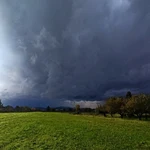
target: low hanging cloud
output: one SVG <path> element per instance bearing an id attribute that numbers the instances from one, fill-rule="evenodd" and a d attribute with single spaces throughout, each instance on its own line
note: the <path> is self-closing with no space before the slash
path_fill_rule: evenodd
<path id="1" fill-rule="evenodd" d="M 104 101 L 94 101 L 96 100 L 92 101 L 88 100 L 89 101 L 81 100 L 76 100 L 78 101 L 74 100 L 73 101 L 71 100 L 65 100 L 64 102 L 64 106 L 73 107 L 74 109 L 77 104 L 80 105 L 81 108 L 90 108 L 95 109 L 98 105 L 102 105 L 106 102 Z"/>
<path id="2" fill-rule="evenodd" d="M 0 5 L 0 21 L 4 23 L 0 25 L 0 53 L 0 64 L 1 68 L 0 73 L 0 96 L 11 103 L 12 99 L 25 100 L 30 104 L 31 97 L 45 103 L 61 104 L 66 99 L 72 100 L 76 99 L 81 100 L 100 100 L 113 95 L 122 94 L 126 93 L 126 89 L 135 92 L 148 92 L 150 88 L 149 86 L 150 64 L 150 53 L 149 49 L 150 45 L 150 0 L 108 0 L 93 0 L 64 0 L 47 0 L 43 1 L 25 0 L 21 1 L 17 0 L 1 0 Z"/>

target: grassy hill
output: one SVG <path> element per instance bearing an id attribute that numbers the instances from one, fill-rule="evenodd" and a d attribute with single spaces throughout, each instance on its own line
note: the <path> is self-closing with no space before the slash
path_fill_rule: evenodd
<path id="1" fill-rule="evenodd" d="M 0 113 L 0 150 L 53 150 L 51 149 L 58 150 L 101 150 L 106 149 L 110 150 L 133 149 L 140 149 L 138 150 L 146 149 L 150 149 L 150 122 L 134 120 L 127 120 L 116 118 L 107 118 L 95 116 L 77 115 L 68 114 L 60 113 L 55 113 L 38 112 L 34 113 Z"/>

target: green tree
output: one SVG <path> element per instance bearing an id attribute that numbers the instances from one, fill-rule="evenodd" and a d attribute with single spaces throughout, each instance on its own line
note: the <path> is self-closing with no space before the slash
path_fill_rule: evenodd
<path id="1" fill-rule="evenodd" d="M 75 109 L 77 114 L 81 113 L 80 112 L 80 105 L 78 104 L 76 104 Z"/>
<path id="2" fill-rule="evenodd" d="M 128 100 L 125 107 L 126 107 L 127 115 L 129 117 L 134 116 L 134 112 L 135 104 L 134 100 L 135 96 L 131 97 L 133 98 L 128 99 Z"/>
<path id="3" fill-rule="evenodd" d="M 116 106 L 116 108 L 115 108 L 117 113 L 120 114 L 121 118 L 123 118 L 126 112 L 126 110 L 125 106 L 126 102 L 124 98 L 123 97 L 120 97 L 116 98 L 115 104 Z"/>
<path id="4" fill-rule="evenodd" d="M 139 119 L 140 120 L 142 119 L 142 115 L 147 112 L 150 106 L 149 105 L 149 101 L 148 97 L 144 94 L 139 94 L 141 95 L 132 96 L 127 103 L 126 106 L 128 114 L 128 115 L 132 115 L 132 114 L 136 115 Z"/>
<path id="5" fill-rule="evenodd" d="M 106 104 L 106 109 L 111 115 L 112 117 L 114 113 L 115 115 L 116 113 L 120 114 L 120 115 L 122 119 L 125 113 L 125 102 L 123 97 L 112 97 L 107 100 L 105 106 Z"/>
<path id="6" fill-rule="evenodd" d="M 148 114 L 150 114 L 150 95 L 145 95 L 147 96 L 147 100 L 145 113 L 145 118 L 148 119 Z"/>
<path id="7" fill-rule="evenodd" d="M 106 116 L 106 112 L 107 114 L 106 107 L 105 105 L 97 105 L 96 110 L 95 110 L 97 114 L 103 114 L 104 116 L 105 118 Z"/>
<path id="8" fill-rule="evenodd" d="M 110 113 L 113 118 L 113 114 L 117 113 L 117 111 L 116 106 L 117 108 L 116 103 L 116 99 L 118 98 L 114 97 L 111 97 L 107 100 L 105 106 L 106 104 L 106 109 L 108 112 L 109 113 Z"/>
<path id="9" fill-rule="evenodd" d="M 129 90 L 126 94 L 126 98 L 131 98 L 132 96 L 131 92 Z"/>

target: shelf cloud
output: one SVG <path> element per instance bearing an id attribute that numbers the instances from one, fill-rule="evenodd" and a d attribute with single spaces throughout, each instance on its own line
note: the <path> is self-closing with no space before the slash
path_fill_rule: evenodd
<path id="1" fill-rule="evenodd" d="M 150 78 L 150 3 L 149 0 L 100 0 L 56 0 L 21 0 L 0 0 L 0 7 L 0 81 L 0 97 L 8 103 L 19 103 L 23 102 L 27 104 L 47 104 L 58 105 L 67 100 L 94 100 L 92 101 L 102 100 L 110 96 L 120 94 L 125 94 L 127 89 L 136 93 L 141 92 L 149 92 L 150 88 L 149 84 Z"/>

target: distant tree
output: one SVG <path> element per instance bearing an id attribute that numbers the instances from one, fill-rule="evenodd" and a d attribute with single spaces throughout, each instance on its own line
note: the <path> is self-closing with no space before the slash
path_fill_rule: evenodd
<path id="1" fill-rule="evenodd" d="M 73 112 L 73 108 L 69 108 L 68 110 L 69 112 Z"/>
<path id="2" fill-rule="evenodd" d="M 120 115 L 122 119 L 125 114 L 125 102 L 123 97 L 110 97 L 106 102 L 105 107 L 107 111 L 111 114 L 112 117 L 114 113 L 115 115 L 116 113 L 120 114 Z"/>
<path id="3" fill-rule="evenodd" d="M 17 112 L 29 112 L 33 110 L 29 107 L 27 106 L 16 106 L 14 110 Z"/>
<path id="4" fill-rule="evenodd" d="M 55 112 L 57 110 L 54 108 L 50 108 L 50 110 L 51 112 Z"/>
<path id="5" fill-rule="evenodd" d="M 16 112 L 22 111 L 21 110 L 20 106 L 16 106 L 15 109 Z"/>
<path id="6" fill-rule="evenodd" d="M 50 106 L 47 106 L 46 111 L 50 112 L 49 111 L 51 110 Z"/>
<path id="7" fill-rule="evenodd" d="M 106 104 L 106 109 L 108 112 L 109 113 L 110 113 L 113 118 L 113 114 L 117 113 L 117 108 L 116 110 L 117 105 L 116 104 L 116 99 L 118 98 L 114 97 L 110 97 L 107 101 L 106 99 L 106 103 L 105 106 Z"/>
<path id="8" fill-rule="evenodd" d="M 31 110 L 32 111 L 36 111 L 36 108 L 32 107 Z"/>
<path id="9" fill-rule="evenodd" d="M 76 104 L 75 109 L 77 114 L 81 113 L 80 112 L 80 105 L 78 104 Z"/>
<path id="10" fill-rule="evenodd" d="M 106 117 L 106 113 L 107 113 L 106 109 L 106 105 L 97 105 L 96 109 L 95 110 L 97 114 L 103 114 L 104 116 L 105 117 Z"/>
<path id="11" fill-rule="evenodd" d="M 0 101 L 0 108 L 3 108 L 3 104 L 1 98 Z"/>
<path id="12" fill-rule="evenodd" d="M 148 110 L 150 107 L 149 101 L 148 97 L 144 94 L 139 94 L 141 95 L 132 96 L 127 103 L 126 106 L 128 114 L 128 115 L 132 115 L 132 114 L 137 116 L 139 119 L 140 120 L 142 119 L 142 115 L 147 112 L 148 112 Z"/>
<path id="13" fill-rule="evenodd" d="M 125 117 L 124 116 L 126 111 L 125 106 L 126 101 L 125 101 L 123 97 L 117 97 L 115 101 L 115 106 L 116 104 L 115 110 L 116 108 L 116 113 L 120 114 L 121 118 Z"/>
<path id="14" fill-rule="evenodd" d="M 7 112 L 13 112 L 14 110 L 15 109 L 11 106 L 9 105 L 7 106 L 3 109 Z"/>
<path id="15" fill-rule="evenodd" d="M 131 92 L 129 90 L 126 94 L 126 98 L 131 98 L 132 96 Z"/>
<path id="16" fill-rule="evenodd" d="M 125 107 L 126 107 L 127 115 L 129 117 L 135 116 L 134 115 L 135 102 L 134 97 L 135 99 L 134 95 L 132 98 L 128 99 L 128 100 Z"/>
<path id="17" fill-rule="evenodd" d="M 83 112 L 92 112 L 92 109 L 90 108 L 83 108 L 83 110 L 82 108 Z"/>
<path id="18" fill-rule="evenodd" d="M 150 105 L 148 97 L 144 94 L 139 94 L 141 95 L 138 95 L 137 99 L 136 103 L 137 101 L 136 108 L 136 112 L 135 112 L 139 119 L 140 121 L 141 119 L 144 113 L 145 114 L 147 112 L 150 106 L 149 103 Z"/>
<path id="19" fill-rule="evenodd" d="M 20 112 L 24 112 L 24 106 L 20 106 Z"/>
<path id="20" fill-rule="evenodd" d="M 27 106 L 23 106 L 22 109 L 23 112 L 30 112 L 31 110 L 31 108 Z"/>
<path id="21" fill-rule="evenodd" d="M 4 110 L 3 104 L 0 98 L 0 111 L 3 112 Z"/>
<path id="22" fill-rule="evenodd" d="M 148 119 L 148 114 L 150 114 L 150 95 L 145 95 L 147 96 L 147 100 L 145 113 L 145 118 Z"/>

